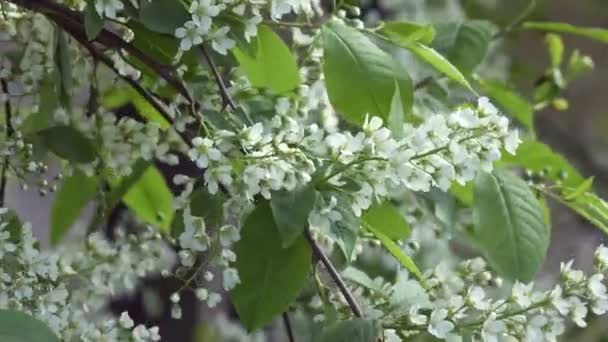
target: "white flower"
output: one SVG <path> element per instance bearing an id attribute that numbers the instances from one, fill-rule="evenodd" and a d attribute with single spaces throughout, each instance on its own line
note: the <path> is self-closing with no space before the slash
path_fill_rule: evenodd
<path id="1" fill-rule="evenodd" d="M 587 286 L 594 299 L 607 299 L 606 291 L 607 291 L 606 287 L 603 283 L 604 275 L 600 273 L 597 273 L 590 277 L 588 280 Z"/>
<path id="2" fill-rule="evenodd" d="M 206 301 L 208 297 L 209 294 L 207 289 L 203 288 L 197 288 L 195 291 L 195 295 L 199 301 Z"/>
<path id="3" fill-rule="evenodd" d="M 486 342 L 497 342 L 502 341 L 502 336 L 507 330 L 506 324 L 502 321 L 496 319 L 498 315 L 494 312 L 491 312 L 488 318 L 484 322 L 481 334 L 482 334 L 482 340 Z"/>
<path id="4" fill-rule="evenodd" d="M 116 18 L 116 12 L 122 10 L 124 7 L 123 3 L 119 0 L 95 0 L 95 8 L 99 15 L 103 17 L 104 15 L 109 18 Z"/>
<path id="5" fill-rule="evenodd" d="M 342 215 L 339 211 L 335 209 L 337 206 L 337 199 L 332 195 L 328 206 L 319 210 L 313 210 L 309 215 L 308 221 L 311 226 L 317 229 L 326 234 L 330 232 L 330 228 L 333 223 L 342 219 Z"/>
<path id="6" fill-rule="evenodd" d="M 259 15 L 255 15 L 255 16 L 250 18 L 246 20 L 245 25 L 244 35 L 247 42 L 250 42 L 252 38 L 256 36 L 258 31 L 257 27 L 263 20 L 263 18 Z"/>
<path id="7" fill-rule="evenodd" d="M 457 125 L 462 128 L 471 129 L 479 127 L 480 121 L 476 114 L 472 109 L 468 108 L 465 108 L 458 110 L 450 115 L 449 122 Z"/>
<path id="8" fill-rule="evenodd" d="M 217 16 L 223 10 L 223 5 L 219 4 L 215 4 L 215 1 L 211 0 L 200 0 L 191 2 L 190 11 L 192 15 L 192 20 L 198 25 L 207 33 L 211 27 L 212 22 L 212 18 Z"/>
<path id="9" fill-rule="evenodd" d="M 220 237 L 220 242 L 222 246 L 227 247 L 231 245 L 233 243 L 239 240 L 240 240 L 240 235 L 239 231 L 236 226 L 232 225 L 225 225 L 220 228 L 219 239 Z"/>
<path id="10" fill-rule="evenodd" d="M 193 46 L 197 45 L 202 44 L 203 40 L 202 36 L 208 32 L 202 27 L 201 27 L 192 21 L 187 21 L 183 27 L 177 28 L 175 32 L 175 36 L 181 40 L 180 45 L 180 49 L 184 51 L 190 50 Z"/>
<path id="11" fill-rule="evenodd" d="M 564 263 L 562 262 L 560 265 L 560 271 L 561 275 L 565 280 L 573 283 L 577 283 L 581 282 L 584 278 L 584 273 L 580 270 L 572 269 L 573 260 L 568 261 L 570 262 Z"/>
<path id="12" fill-rule="evenodd" d="M 207 304 L 209 308 L 214 308 L 218 304 L 221 302 L 222 298 L 220 294 L 216 293 L 210 293 L 207 299 Z"/>
<path id="13" fill-rule="evenodd" d="M 487 97 L 480 97 L 477 102 L 478 108 L 480 112 L 488 116 L 498 115 L 498 110 L 490 101 Z"/>
<path id="14" fill-rule="evenodd" d="M 236 44 L 234 40 L 230 39 L 227 35 L 230 30 L 230 26 L 222 26 L 222 27 L 213 32 L 209 36 L 212 40 L 212 48 L 217 52 L 223 55 L 226 55 L 228 50 L 232 49 Z"/>
<path id="15" fill-rule="evenodd" d="M 233 289 L 236 285 L 240 283 L 240 279 L 237 270 L 233 268 L 226 268 L 223 272 L 223 276 L 222 280 L 223 288 L 227 291 L 229 291 Z"/>
<path id="16" fill-rule="evenodd" d="M 473 306 L 475 309 L 482 310 L 487 310 L 490 306 L 490 300 L 484 300 L 485 296 L 485 293 L 482 287 L 474 286 L 469 289 L 467 299 Z"/>
<path id="17" fill-rule="evenodd" d="M 551 303 L 555 308 L 561 315 L 567 315 L 570 309 L 570 303 L 568 300 L 564 299 L 562 295 L 563 291 L 561 287 L 562 286 L 557 285 L 551 292 L 550 295 Z"/>
<path id="18" fill-rule="evenodd" d="M 597 264 L 599 269 L 601 270 L 607 267 L 608 265 L 608 247 L 605 247 L 602 243 L 596 250 L 594 254 L 596 264 Z"/>
<path id="19" fill-rule="evenodd" d="M 133 321 L 130 317 L 128 313 L 126 311 L 122 313 L 120 317 L 119 322 L 122 327 L 126 329 L 130 329 L 134 326 L 134 322 Z"/>
<path id="20" fill-rule="evenodd" d="M 206 251 L 209 245 L 209 238 L 205 231 L 206 227 L 203 218 L 199 217 L 195 217 L 191 215 L 189 209 L 184 211 L 184 230 L 179 237 L 180 246 L 185 249 L 188 249 L 197 252 L 201 252 Z"/>
<path id="21" fill-rule="evenodd" d="M 531 301 L 530 296 L 532 289 L 534 283 L 524 284 L 516 281 L 512 289 L 512 293 L 511 297 L 523 310 L 531 305 Z"/>
<path id="22" fill-rule="evenodd" d="M 509 153 L 513 155 L 515 155 L 518 147 L 521 141 L 519 138 L 519 134 L 518 130 L 514 129 L 513 131 L 512 129 L 504 139 L 504 144 L 505 150 Z"/>
<path id="23" fill-rule="evenodd" d="M 432 311 L 427 329 L 429 333 L 438 338 L 444 338 L 455 328 L 454 324 L 450 321 L 446 319 L 448 315 L 447 309 L 442 308 L 440 309 L 436 309 Z"/>
<path id="24" fill-rule="evenodd" d="M 419 313 L 420 308 L 419 305 L 412 305 L 409 310 L 409 315 L 408 317 L 411 323 L 415 325 L 425 325 L 427 322 L 427 316 Z"/>
<path id="25" fill-rule="evenodd" d="M 574 323 L 578 326 L 582 328 L 586 327 L 587 323 L 585 321 L 587 314 L 587 308 L 585 303 L 581 301 L 578 297 L 570 297 L 569 300 L 572 306 L 572 311 L 571 309 L 570 317 Z"/>

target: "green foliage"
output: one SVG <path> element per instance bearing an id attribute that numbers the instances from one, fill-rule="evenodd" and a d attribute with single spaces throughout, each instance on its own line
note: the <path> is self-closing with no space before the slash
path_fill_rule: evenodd
<path id="1" fill-rule="evenodd" d="M 254 87 L 267 88 L 278 94 L 286 93 L 295 89 L 300 85 L 300 78 L 298 69 L 295 58 L 283 41 L 272 29 L 267 26 L 263 25 L 258 28 L 256 55 L 251 55 L 240 47 L 235 48 L 232 51 L 241 68 Z"/>
<path id="2" fill-rule="evenodd" d="M 42 322 L 22 312 L 11 310 L 0 310 L 0 340 L 4 342 L 60 342 L 59 338 Z"/>
<path id="3" fill-rule="evenodd" d="M 52 244 L 56 244 L 62 240 L 81 213 L 82 209 L 95 197 L 99 186 L 99 181 L 98 177 L 90 177 L 86 175 L 81 171 L 75 170 L 71 176 L 65 178 L 60 188 L 55 197 L 50 215 L 50 240 Z"/>
<path id="4" fill-rule="evenodd" d="M 167 0 L 152 0 L 150 1 L 145 1 L 140 4 L 139 21 L 147 28 L 155 32 L 173 35 L 176 29 L 182 26 L 186 21 L 190 20 L 190 14 L 184 6 L 181 1 Z"/>
<path id="5" fill-rule="evenodd" d="M 605 233 L 608 234 L 608 203 L 592 192 L 581 192 L 582 189 L 587 188 L 587 184 L 583 184 L 579 189 L 563 186 L 558 188 L 559 193 L 556 194 L 545 189 L 541 188 L 539 190 L 546 194 L 549 197 L 555 199 L 575 212 L 590 222 Z"/>
<path id="6" fill-rule="evenodd" d="M 444 57 L 432 48 L 419 43 L 412 43 L 404 46 L 418 57 L 429 64 L 437 70 L 452 80 L 465 87 L 475 93 L 475 92 L 463 74 Z"/>
<path id="7" fill-rule="evenodd" d="M 488 48 L 494 29 L 493 25 L 485 21 L 474 20 L 474 21 L 440 23 L 435 26 L 437 32 L 432 47 L 454 64 L 460 70 L 466 74 L 472 73 L 475 68 L 483 61 L 487 53 Z"/>
<path id="8" fill-rule="evenodd" d="M 358 238 L 361 223 L 359 218 L 354 213 L 346 194 L 341 192 L 328 192 L 323 194 L 327 200 L 333 195 L 337 200 L 337 205 L 335 209 L 339 212 L 342 218 L 338 221 L 333 223 L 330 228 L 329 235 L 336 243 L 347 260 L 351 259 L 354 248 Z"/>
<path id="9" fill-rule="evenodd" d="M 559 68 L 563 61 L 564 49 L 564 45 L 562 40 L 560 36 L 555 34 L 548 34 L 546 37 L 546 42 L 548 46 L 551 64 L 555 68 Z"/>
<path id="10" fill-rule="evenodd" d="M 542 178 L 556 182 L 560 182 L 565 185 L 571 187 L 577 187 L 585 180 L 581 174 L 562 156 L 552 151 L 550 147 L 538 141 L 530 140 L 524 140 L 519 146 L 515 156 L 508 154 L 504 154 L 500 162 L 509 165 L 516 165 L 531 171 L 542 173 Z"/>
<path id="11" fill-rule="evenodd" d="M 371 229 L 375 230 L 385 235 L 392 240 L 401 240 L 407 238 L 410 234 L 412 230 L 401 214 L 390 202 L 386 201 L 380 204 L 376 203 L 362 214 L 361 221 L 364 227 L 371 227 Z"/>
<path id="12" fill-rule="evenodd" d="M 324 53 L 323 71 L 324 71 L 327 90 L 331 103 L 344 118 L 352 123 L 361 124 L 367 114 L 374 115 L 387 119 L 390 113 L 392 100 L 396 89 L 399 89 L 401 102 L 404 113 L 409 113 L 412 104 L 413 90 L 411 79 L 405 70 L 391 57 L 377 46 L 362 33 L 354 29 L 338 23 L 329 23 L 324 26 L 322 30 Z"/>
<path id="13" fill-rule="evenodd" d="M 410 22 L 405 22 L 402 21 L 398 22 L 388 22 L 383 24 L 379 32 L 379 33 L 396 43 L 406 45 L 410 43 L 417 42 L 426 45 L 431 44 L 436 34 L 435 29 L 432 25 L 426 24 L 426 25 Z"/>
<path id="14" fill-rule="evenodd" d="M 60 101 L 64 108 L 70 110 L 71 96 L 70 90 L 72 86 L 72 72 L 71 68 L 72 64 L 72 58 L 70 55 L 68 43 L 66 35 L 68 34 L 62 31 L 58 29 L 55 32 L 55 36 L 56 42 L 54 54 L 54 61 L 56 65 L 56 71 L 58 74 L 57 80 L 58 82 L 57 87 Z"/>
<path id="15" fill-rule="evenodd" d="M 475 179 L 473 213 L 475 225 L 474 233 L 476 241 L 480 246 L 491 264 L 500 274 L 508 278 L 528 282 L 532 280 L 544 260 L 548 246 L 550 232 L 545 219 L 545 211 L 525 182 L 509 172 L 503 170 L 488 174 L 481 174 Z"/>
<path id="16" fill-rule="evenodd" d="M 77 163 L 89 163 L 95 161 L 97 154 L 94 143 L 90 139 L 74 128 L 70 126 L 55 126 L 38 132 L 37 134 L 43 145 L 58 156 L 69 161 Z"/>
<path id="17" fill-rule="evenodd" d="M 522 29 L 537 30 L 548 32 L 563 33 L 581 36 L 602 42 L 603 43 L 608 43 L 608 29 L 575 26 L 567 23 L 555 22 L 537 22 L 529 21 L 522 24 Z"/>
<path id="18" fill-rule="evenodd" d="M 234 249 L 237 256 L 236 267 L 239 273 L 241 282 L 230 294 L 241 321 L 249 331 L 259 328 L 272 321 L 275 316 L 285 311 L 296 298 L 308 279 L 311 259 L 311 250 L 302 234 L 289 248 L 283 248 L 269 203 L 262 201 L 246 219 L 241 234 L 241 239 L 235 245 Z"/>
<path id="19" fill-rule="evenodd" d="M 491 100 L 495 102 L 502 111 L 514 119 L 524 127 L 533 132 L 534 130 L 534 108 L 532 104 L 506 85 L 497 80 L 483 79 L 477 78 L 477 84 L 483 93 L 487 95 Z"/>
<path id="20" fill-rule="evenodd" d="M 173 202 L 173 196 L 164 179 L 156 167 L 150 165 L 142 174 L 129 188 L 129 189 L 122 198 L 124 202 L 133 212 L 138 218 L 145 222 L 157 226 L 162 230 L 167 231 L 171 224 L 174 215 Z"/>
<path id="21" fill-rule="evenodd" d="M 386 250 L 396 258 L 399 263 L 420 280 L 423 280 L 423 276 L 422 273 L 411 258 L 403 252 L 401 248 L 396 243 L 383 233 L 376 229 L 370 225 L 365 224 L 364 227 L 372 233 L 382 244 Z"/>
<path id="22" fill-rule="evenodd" d="M 355 319 L 347 321 L 342 321 L 334 324 L 325 329 L 320 337 L 319 342 L 368 342 L 375 341 L 379 334 L 376 324 L 372 321 L 360 319 Z"/>
<path id="23" fill-rule="evenodd" d="M 291 191 L 281 191 L 273 193 L 270 204 L 277 229 L 282 240 L 282 248 L 288 247 L 300 237 L 308 225 L 308 217 L 315 205 L 317 194 L 310 182 L 307 186 Z"/>
<path id="24" fill-rule="evenodd" d="M 85 31 L 86 35 L 89 40 L 94 40 L 101 31 L 103 29 L 104 21 L 99 15 L 95 8 L 93 1 L 88 1 L 84 11 L 84 21 Z"/>

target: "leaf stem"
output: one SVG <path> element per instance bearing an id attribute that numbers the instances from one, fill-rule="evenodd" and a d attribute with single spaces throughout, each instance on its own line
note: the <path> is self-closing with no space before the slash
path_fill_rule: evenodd
<path id="1" fill-rule="evenodd" d="M 296 342 L 296 339 L 293 330 L 290 320 L 288 312 L 283 312 L 282 317 L 286 332 L 288 337 L 288 341 L 291 342 Z"/>
<path id="2" fill-rule="evenodd" d="M 223 108 L 230 107 L 233 111 L 237 111 L 237 108 L 227 89 L 227 88 L 223 79 L 219 72 L 217 67 L 204 45 L 200 45 L 200 48 L 205 59 L 207 63 L 211 69 L 214 76 L 220 92 L 222 98 L 223 104 Z"/>
<path id="3" fill-rule="evenodd" d="M 5 110 L 6 139 L 7 143 L 14 133 L 14 129 L 11 122 L 12 118 L 12 110 L 10 102 L 10 97 L 8 89 L 8 82 L 4 79 L 0 79 L 1 88 L 3 93 L 7 96 L 4 104 Z M 9 166 L 9 155 L 7 154 L 4 159 L 3 164 L 2 171 L 0 177 L 0 207 L 5 207 L 5 196 L 7 180 L 7 170 Z"/>
<path id="4" fill-rule="evenodd" d="M 327 256 L 314 239 L 311 234 L 308 228 L 305 231 L 305 236 L 309 243 L 312 249 L 314 254 L 321 262 L 324 266 L 346 300 L 353 314 L 357 317 L 362 318 L 362 312 L 359 305 L 353 295 L 347 287 L 345 283 L 337 270 Z"/>

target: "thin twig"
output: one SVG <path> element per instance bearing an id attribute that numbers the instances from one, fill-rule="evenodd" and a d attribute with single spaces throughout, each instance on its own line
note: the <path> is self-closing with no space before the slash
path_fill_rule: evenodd
<path id="1" fill-rule="evenodd" d="M 315 256 L 321 261 L 331 277 L 334 281 L 338 287 L 340 291 L 346 300 L 353 314 L 357 317 L 362 317 L 362 312 L 358 304 L 353 295 L 347 287 L 340 275 L 327 256 L 314 239 L 311 234 L 309 229 L 305 229 L 305 235 L 312 249 Z"/>
<path id="2" fill-rule="evenodd" d="M 427 76 L 415 84 L 414 89 L 414 90 L 418 90 L 425 87 L 433 81 L 435 79 L 431 76 Z"/>
<path id="3" fill-rule="evenodd" d="M 199 46 L 205 59 L 207 63 L 211 69 L 219 88 L 223 103 L 223 108 L 226 108 L 228 105 L 233 111 L 237 111 L 237 108 L 227 89 L 227 88 L 221 74 L 220 74 L 218 69 L 213 60 L 207 51 L 203 44 Z"/>
<path id="4" fill-rule="evenodd" d="M 286 331 L 288 338 L 289 342 L 296 342 L 295 336 L 293 330 L 290 320 L 288 312 L 283 312 L 282 317 Z"/>
<path id="5" fill-rule="evenodd" d="M 5 110 L 6 139 L 7 143 L 14 133 L 14 129 L 11 122 L 12 118 L 12 110 L 10 101 L 10 97 L 8 89 L 8 82 L 4 79 L 0 79 L 0 82 L 2 91 L 7 97 L 4 104 Z M 9 154 L 7 154 L 4 159 L 3 164 L 2 171 L 0 175 L 0 207 L 4 207 L 5 203 L 5 196 L 7 180 L 7 170 L 9 166 Z"/>
<path id="6" fill-rule="evenodd" d="M 530 0 L 527 6 L 511 23 L 498 32 L 492 36 L 492 39 L 496 39 L 501 37 L 513 31 L 533 12 L 537 5 L 536 0 Z"/>

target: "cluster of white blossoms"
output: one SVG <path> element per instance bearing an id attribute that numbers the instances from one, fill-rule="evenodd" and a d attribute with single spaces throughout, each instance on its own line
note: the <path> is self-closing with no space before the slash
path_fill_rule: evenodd
<path id="1" fill-rule="evenodd" d="M 0 209 L 0 309 L 12 309 L 22 311 L 44 322 L 63 340 L 99 341 L 102 337 L 108 340 L 154 341 L 160 340 L 157 327 L 148 328 L 143 325 L 135 325 L 126 312 L 119 320 L 111 319 L 97 320 L 88 318 L 98 317 L 102 312 L 109 297 L 134 289 L 138 279 L 170 267 L 173 261 L 172 253 L 157 233 L 146 232 L 138 236 L 118 234 L 116 242 L 110 243 L 98 234 L 93 234 L 88 237 L 86 246 L 75 247 L 54 253 L 40 252 L 28 224 L 21 225 L 15 215 L 6 209 Z"/>
<path id="2" fill-rule="evenodd" d="M 595 273 L 589 276 L 581 271 L 572 268 L 572 261 L 561 265 L 561 281 L 548 291 L 535 290 L 533 283 L 526 284 L 515 282 L 508 293 L 498 298 L 494 298 L 495 291 L 487 291 L 492 288 L 502 289 L 502 280 L 493 276 L 487 269 L 485 262 L 480 258 L 465 261 L 452 268 L 442 261 L 420 285 L 414 280 L 400 279 L 387 296 L 377 296 L 370 306 L 370 315 L 387 314 L 381 310 L 372 307 L 384 305 L 383 301 L 389 300 L 393 307 L 392 312 L 384 316 L 387 341 L 399 341 L 404 337 L 419 334 L 425 331 L 440 339 L 448 341 L 463 341 L 462 336 L 468 335 L 483 341 L 554 341 L 565 332 L 568 320 L 580 327 L 585 327 L 587 317 L 591 311 L 594 315 L 604 315 L 608 310 L 608 295 L 605 283 L 605 277 L 608 270 L 608 249 L 602 245 L 595 251 Z M 409 291 L 409 295 L 403 296 L 405 290 Z M 420 293 L 415 298 L 411 293 Z"/>
<path id="3" fill-rule="evenodd" d="M 338 188 L 355 183 L 360 190 L 349 194 L 353 212 L 358 216 L 371 205 L 374 198 L 379 199 L 384 198 L 399 190 L 428 191 L 434 186 L 446 191 L 454 181 L 463 184 L 472 180 L 479 171 L 491 171 L 493 162 L 499 159 L 503 149 L 510 153 L 514 153 L 519 143 L 517 130 L 509 130 L 508 121 L 486 98 L 480 98 L 476 107 L 466 106 L 446 115 L 438 114 L 430 117 L 418 126 L 405 125 L 405 134 L 400 138 L 394 138 L 389 128 L 383 127 L 381 118 L 372 117 L 364 123 L 363 130 L 354 134 L 350 132 L 328 132 L 315 124 L 305 126 L 292 118 L 276 115 L 269 124 L 257 123 L 237 131 L 219 130 L 209 137 L 193 139 L 189 156 L 204 172 L 204 181 L 210 193 L 216 193 L 221 187 L 236 196 L 243 196 L 251 200 L 258 195 L 270 200 L 273 191 L 285 190 L 290 191 L 314 181 L 316 186 L 325 183 Z M 341 218 L 333 208 L 337 201 L 331 199 L 311 213 L 310 223 L 315 228 L 327 227 Z"/>
<path id="4" fill-rule="evenodd" d="M 189 11 L 192 16 L 190 20 L 175 31 L 175 36 L 181 40 L 180 47 L 181 51 L 188 51 L 193 47 L 201 44 L 206 41 L 210 41 L 213 49 L 217 52 L 224 55 L 236 45 L 235 39 L 229 38 L 231 29 L 226 18 L 233 17 L 244 18 L 242 32 L 238 32 L 248 42 L 257 35 L 257 27 L 263 20 L 262 11 L 270 7 L 270 18 L 277 20 L 290 13 L 302 14 L 311 17 L 317 13 L 322 13 L 319 0 L 263 0 L 259 1 L 227 0 L 195 0 L 190 4 Z"/>

